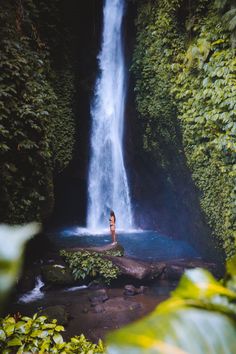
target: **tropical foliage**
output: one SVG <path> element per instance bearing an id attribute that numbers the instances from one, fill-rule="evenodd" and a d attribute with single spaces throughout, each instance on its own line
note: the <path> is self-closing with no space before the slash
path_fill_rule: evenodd
<path id="1" fill-rule="evenodd" d="M 39 316 L 36 314 L 32 317 L 17 315 L 13 316 L 8 316 L 0 320 L 0 349 L 2 354 L 10 354 L 15 353 L 19 354 L 28 353 L 38 353 L 42 354 L 45 353 L 64 354 L 68 353 L 89 354 L 104 353 L 103 343 L 100 340 L 98 344 L 94 344 L 86 340 L 85 335 L 76 336 L 72 338 L 67 342 L 64 341 L 61 334 L 64 330 L 63 326 L 57 324 L 57 320 L 53 320 L 49 322 L 45 316 Z"/>
<path id="2" fill-rule="evenodd" d="M 236 301 L 235 281 L 236 257 L 228 263 L 228 278 L 223 284 L 219 282 L 206 270 L 200 269 L 189 270 L 183 275 L 177 288 L 172 294 L 171 298 L 159 305 L 153 313 L 144 319 L 121 330 L 109 336 L 108 341 L 108 354 L 114 353 L 118 354 L 126 352 L 141 354 L 145 353 L 176 354 L 184 353 L 199 354 L 203 353 L 214 354 L 228 353 L 231 354 L 235 353 L 236 339 L 236 323 L 235 318 L 236 310 L 235 299 Z"/>
<path id="3" fill-rule="evenodd" d="M 105 258 L 100 254 L 95 252 L 86 251 L 74 252 L 67 252 L 63 250 L 60 253 L 61 256 L 64 257 L 70 268 L 75 279 L 75 280 L 84 279 L 87 277 L 92 278 L 96 277 L 100 278 L 109 284 L 112 280 L 117 278 L 119 274 L 119 269 L 117 266 L 113 265 L 112 261 Z M 122 254 L 115 252 L 116 256 L 120 256 Z"/>
<path id="4" fill-rule="evenodd" d="M 39 29 L 42 24 L 41 15 L 50 10 L 44 1 L 25 0 L 13 2 L 1 1 L 1 23 L 5 23 L 0 32 L 2 47 L 0 60 L 1 74 L 0 121 L 0 137 L 1 181 L 0 188 L 1 202 L 0 213 L 2 222 L 15 223 L 20 223 L 33 220 L 40 220 L 49 214 L 53 207 L 53 174 L 57 173 L 67 165 L 71 158 L 74 141 L 74 124 L 72 110 L 73 82 L 68 64 L 63 73 L 52 69 L 52 55 L 49 50 L 51 31 L 48 35 L 50 40 L 44 41 Z M 64 89 L 58 86 L 64 84 Z M 58 13 L 55 13 L 54 21 Z M 58 41 L 55 37 L 54 43 Z"/>
<path id="5" fill-rule="evenodd" d="M 24 248 L 26 241 L 36 234 L 40 231 L 40 225 L 36 223 L 29 223 L 31 224 L 20 226 L 14 226 L 0 225 L 0 310 L 2 310 L 2 306 L 6 297 L 8 293 L 14 285 L 16 281 L 20 275 L 22 260 Z"/>
<path id="6" fill-rule="evenodd" d="M 194 181 L 199 190 L 200 203 L 215 237 L 223 246 L 228 256 L 232 255 L 235 247 L 236 213 L 236 192 L 235 188 L 236 172 L 236 146 L 235 135 L 236 131 L 235 82 L 236 65 L 234 51 L 231 46 L 230 33 L 227 28 L 227 23 L 222 23 L 221 16 L 215 6 L 215 1 L 200 0 L 195 2 L 188 8 L 183 0 L 168 1 L 140 2 L 137 20 L 137 42 L 133 62 L 133 69 L 136 79 L 137 107 L 145 127 L 144 138 L 144 148 L 154 153 L 159 150 L 159 159 L 164 166 L 171 162 L 175 167 L 176 174 L 181 168 L 182 143 L 178 140 L 176 116 L 180 122 L 183 148 Z M 175 146 L 174 159 L 167 152 L 172 150 L 170 146 Z"/>

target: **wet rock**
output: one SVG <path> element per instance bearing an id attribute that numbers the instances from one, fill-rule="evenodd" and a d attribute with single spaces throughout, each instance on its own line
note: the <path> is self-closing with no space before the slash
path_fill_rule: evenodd
<path id="1" fill-rule="evenodd" d="M 94 307 L 93 312 L 97 313 L 101 313 L 105 312 L 105 309 L 103 305 L 102 304 L 98 304 Z"/>
<path id="2" fill-rule="evenodd" d="M 160 276 L 164 270 L 166 265 L 162 262 L 149 263 L 141 261 L 137 261 L 133 259 L 126 257 L 125 257 L 103 256 L 107 259 L 111 260 L 113 264 L 117 266 L 120 270 L 121 274 L 136 279 L 140 280 L 147 279 L 151 279 L 160 277 Z"/>
<path id="3" fill-rule="evenodd" d="M 147 289 L 147 287 L 143 286 L 139 286 L 141 287 L 137 288 L 132 285 L 125 285 L 124 290 L 124 295 L 129 296 L 133 296 L 139 294 L 143 294 Z"/>
<path id="4" fill-rule="evenodd" d="M 171 266 L 167 266 L 164 275 L 164 279 L 173 280 L 179 280 L 185 271 L 186 269 L 185 267 L 181 266 L 169 265 Z"/>
<path id="5" fill-rule="evenodd" d="M 216 264 L 208 262 L 206 262 L 202 260 L 197 260 L 191 261 L 186 260 L 180 261 L 182 260 L 178 261 L 170 261 L 166 263 L 166 266 L 162 275 L 161 274 L 161 279 L 163 279 L 173 281 L 179 280 L 186 270 L 196 268 L 198 267 L 206 269 L 213 273 L 217 278 L 217 269 Z"/>
<path id="6" fill-rule="evenodd" d="M 133 303 L 129 306 L 129 310 L 132 311 L 138 310 L 142 308 L 141 304 L 139 303 Z"/>
<path id="7" fill-rule="evenodd" d="M 36 277 L 33 271 L 29 270 L 27 271 L 25 271 L 23 275 L 19 281 L 17 285 L 18 292 L 25 293 L 33 289 L 34 289 L 36 281 Z"/>
<path id="8" fill-rule="evenodd" d="M 98 280 L 94 280 L 92 281 L 88 284 L 88 288 L 92 290 L 96 290 L 100 289 L 104 287 L 104 283 L 101 282 L 103 281 Z"/>
<path id="9" fill-rule="evenodd" d="M 144 294 L 148 289 L 148 287 L 146 286 L 139 286 L 141 287 L 137 290 L 139 290 L 139 294 Z"/>
<path id="10" fill-rule="evenodd" d="M 111 243 L 107 245 L 95 247 L 79 248 L 72 248 L 65 250 L 69 252 L 87 251 L 101 253 L 112 251 L 119 251 L 123 256 L 124 252 L 124 249 L 122 245 L 117 242 L 118 243 L 113 244 Z"/>
<path id="11" fill-rule="evenodd" d="M 90 293 L 88 296 L 89 299 L 91 303 L 91 306 L 95 306 L 108 300 L 109 298 L 105 289 L 100 289 Z"/>
<path id="12" fill-rule="evenodd" d="M 51 306 L 47 307 L 39 312 L 40 314 L 46 316 L 50 321 L 54 319 L 56 319 L 60 325 L 67 325 L 69 316 L 65 308 L 65 306 L 57 305 L 55 306 Z"/>
<path id="13" fill-rule="evenodd" d="M 66 286 L 75 284 L 75 281 L 70 271 L 67 267 L 61 265 L 57 265 L 53 264 L 55 265 L 47 265 L 42 267 L 41 269 L 43 281 L 45 282 L 46 286 L 49 285 L 62 286 Z"/>
<path id="14" fill-rule="evenodd" d="M 132 285 L 125 285 L 124 290 L 124 295 L 129 296 L 133 296 L 139 293 L 138 289 Z"/>

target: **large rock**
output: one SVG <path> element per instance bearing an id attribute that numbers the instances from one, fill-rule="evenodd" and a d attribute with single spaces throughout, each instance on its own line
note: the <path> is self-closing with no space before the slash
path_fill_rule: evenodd
<path id="1" fill-rule="evenodd" d="M 62 286 L 66 286 L 75 284 L 75 281 L 70 271 L 67 267 L 60 265 L 55 264 L 53 265 L 47 265 L 42 267 L 41 269 L 43 281 L 44 281 L 46 285 Z"/>
<path id="2" fill-rule="evenodd" d="M 50 306 L 43 309 L 39 312 L 40 315 L 44 315 L 45 316 L 51 321 L 51 320 L 56 319 L 60 325 L 67 325 L 69 316 L 65 308 L 65 306 L 57 305 L 53 306 Z"/>
<path id="3" fill-rule="evenodd" d="M 137 288 L 131 284 L 129 285 L 125 285 L 124 290 L 124 295 L 129 296 L 133 296 L 139 294 L 143 294 L 148 288 L 144 286 L 139 286 L 141 287 Z"/>
<path id="4" fill-rule="evenodd" d="M 90 293 L 89 293 L 88 297 L 90 301 L 92 306 L 95 306 L 108 300 L 108 296 L 106 290 L 104 289 L 98 289 L 100 290 L 96 290 Z"/>
<path id="5" fill-rule="evenodd" d="M 122 255 L 124 254 L 124 250 L 123 246 L 118 243 L 112 243 L 102 246 L 92 247 L 88 247 L 78 248 L 78 247 L 66 249 L 67 252 L 76 252 L 85 251 L 101 253 L 112 251 L 119 251 Z"/>
<path id="6" fill-rule="evenodd" d="M 171 280 L 179 280 L 186 270 L 196 268 L 203 268 L 209 270 L 213 275 L 217 277 L 221 277 L 221 275 L 215 263 L 209 262 L 204 261 L 199 259 L 200 260 L 188 260 L 170 261 L 166 262 L 165 270 L 164 271 L 161 277 L 162 279 Z"/>
<path id="7" fill-rule="evenodd" d="M 147 279 L 152 279 L 158 277 L 160 277 L 163 272 L 165 268 L 165 263 L 161 262 L 149 263 L 141 261 L 139 261 L 126 257 L 125 257 L 103 256 L 107 259 L 111 260 L 113 264 L 117 266 L 120 270 L 121 274 L 132 278 L 140 280 Z"/>

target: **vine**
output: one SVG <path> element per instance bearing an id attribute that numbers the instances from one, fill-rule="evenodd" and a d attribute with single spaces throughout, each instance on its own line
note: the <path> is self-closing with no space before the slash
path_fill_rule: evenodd
<path id="1" fill-rule="evenodd" d="M 0 16 L 2 22 L 6 25 L 1 27 L 2 50 L 0 60 L 0 65 L 2 74 L 1 85 L 0 110 L 0 137 L 1 181 L 0 185 L 1 205 L 0 210 L 1 222 L 14 223 L 21 223 L 33 220 L 41 220 L 48 216 L 52 210 L 54 202 L 53 187 L 53 175 L 63 170 L 72 158 L 75 130 L 74 117 L 72 109 L 73 91 L 73 81 L 71 70 L 68 65 L 64 71 L 60 73 L 52 69 L 53 61 L 48 45 L 53 41 L 49 38 L 46 42 L 40 32 L 41 12 L 45 11 L 46 3 L 40 0 L 40 6 L 33 0 L 15 2 L 4 2 Z M 59 82 L 64 84 L 63 88 L 59 88 Z M 58 42 L 54 38 L 54 43 Z"/>
<path id="2" fill-rule="evenodd" d="M 202 0 L 192 3 L 189 8 L 186 1 L 162 1 L 139 2 L 137 20 L 137 43 L 133 59 L 133 69 L 136 79 L 136 91 L 137 107 L 144 126 L 144 149 L 155 155 L 155 159 L 161 162 L 162 166 L 168 169 L 168 164 L 172 163 L 176 172 L 181 171 L 181 154 L 182 146 L 195 183 L 199 190 L 199 196 L 200 204 L 215 237 L 222 245 L 228 257 L 234 252 L 236 232 L 236 145 L 235 136 L 236 130 L 235 81 L 236 65 L 234 52 L 231 46 L 231 34 L 227 26 L 223 25 L 218 11 L 215 7 L 215 1 Z M 182 140 L 178 138 L 178 126 L 181 130 Z M 169 146 L 173 145 L 175 151 Z"/>

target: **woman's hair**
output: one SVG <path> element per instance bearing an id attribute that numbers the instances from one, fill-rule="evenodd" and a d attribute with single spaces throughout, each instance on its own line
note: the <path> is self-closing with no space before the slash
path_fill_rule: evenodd
<path id="1" fill-rule="evenodd" d="M 110 216 L 113 216 L 114 218 L 114 222 L 116 222 L 116 219 L 115 214 L 113 210 L 110 211 Z"/>

